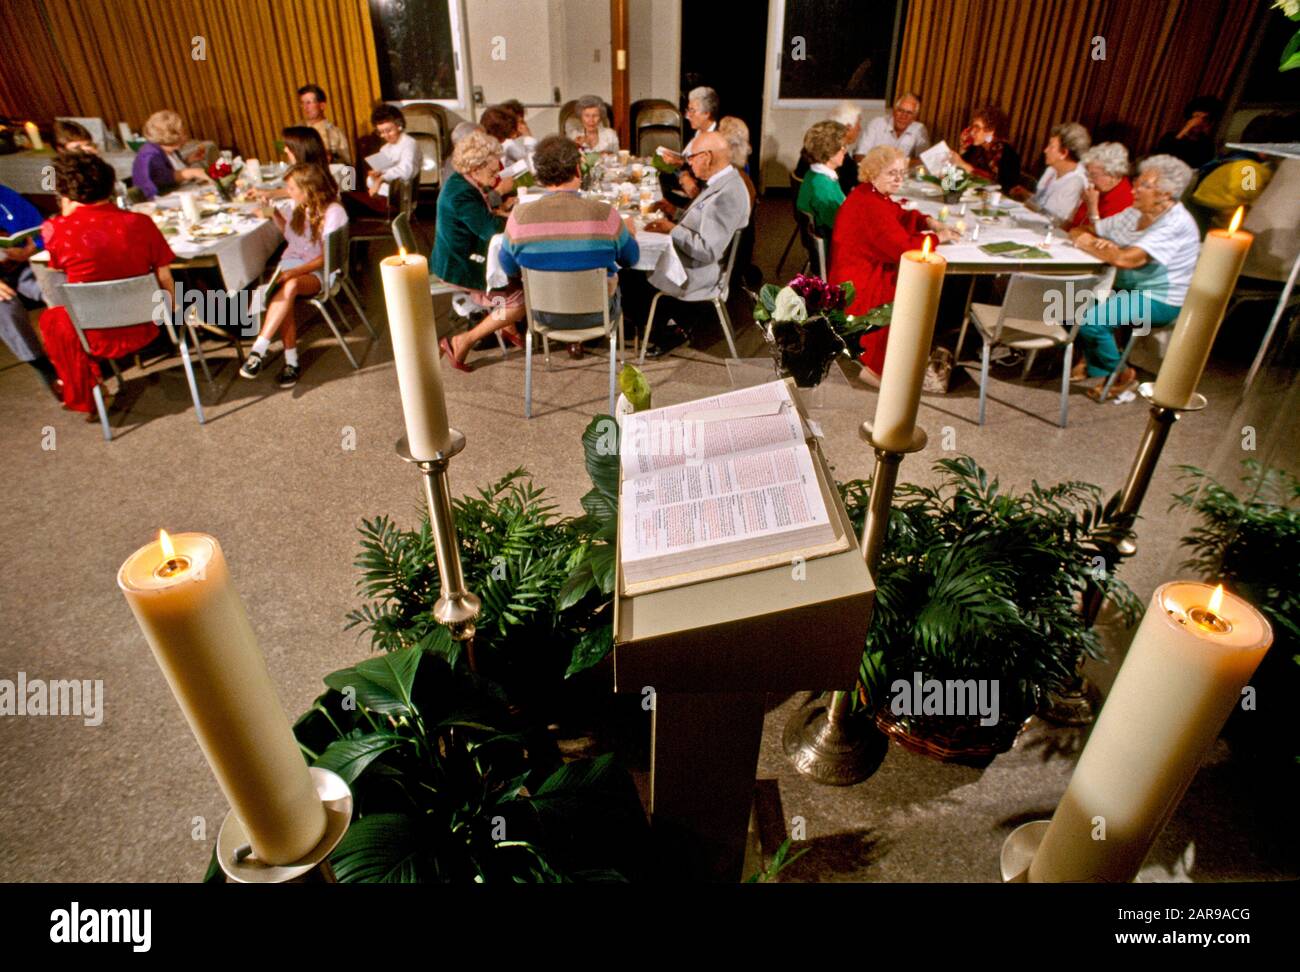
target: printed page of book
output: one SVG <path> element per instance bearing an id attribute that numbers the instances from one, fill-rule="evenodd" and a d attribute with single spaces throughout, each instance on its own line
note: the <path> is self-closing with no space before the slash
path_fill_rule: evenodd
<path id="1" fill-rule="evenodd" d="M 624 418 L 620 436 L 621 467 L 624 480 L 649 473 L 715 457 L 802 443 L 804 436 L 799 415 L 785 383 L 780 380 L 672 406 L 629 415 Z"/>
<path id="2" fill-rule="evenodd" d="M 683 564 L 699 565 L 698 554 L 711 547 L 728 546 L 728 553 L 714 563 L 745 560 L 748 553 L 770 553 L 774 545 L 762 542 L 770 538 L 789 540 L 789 549 L 798 546 L 798 538 L 824 531 L 823 541 L 830 536 L 830 521 L 809 450 L 802 444 L 725 456 L 641 475 L 625 482 L 620 501 L 622 563 L 630 582 L 680 559 Z"/>

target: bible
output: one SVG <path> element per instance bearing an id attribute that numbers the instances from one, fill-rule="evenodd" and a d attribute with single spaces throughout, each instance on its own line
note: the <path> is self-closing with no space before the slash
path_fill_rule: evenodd
<path id="1" fill-rule="evenodd" d="M 620 552 L 624 595 L 633 595 L 771 567 L 846 550 L 850 542 L 837 518 L 829 514 L 831 485 L 819 475 L 805 436 L 805 425 L 785 381 L 776 381 L 691 402 L 625 416 L 621 431 Z"/>

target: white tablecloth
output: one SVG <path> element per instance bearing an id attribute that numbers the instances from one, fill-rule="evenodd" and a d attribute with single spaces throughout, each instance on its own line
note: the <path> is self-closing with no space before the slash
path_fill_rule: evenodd
<path id="1" fill-rule="evenodd" d="M 251 215 L 252 207 L 248 207 L 248 214 L 234 215 L 231 224 L 236 231 L 234 235 L 213 239 L 193 239 L 184 232 L 168 237 L 168 243 L 178 259 L 186 261 L 205 258 L 215 259 L 226 289 L 233 290 L 244 288 L 258 279 L 283 238 L 274 221 Z M 180 204 L 179 193 L 169 193 L 156 198 L 153 203 L 162 208 L 178 208 Z M 201 201 L 200 206 L 205 208 L 217 205 L 210 201 Z"/>
<path id="2" fill-rule="evenodd" d="M 936 251 L 949 261 L 949 273 L 994 274 L 1018 271 L 1053 273 L 1074 272 L 1094 272 L 1107 264 L 1068 243 L 1068 234 L 1054 229 L 1051 245 L 1044 245 L 1048 222 L 1047 218 L 1031 211 L 1022 205 L 1004 197 L 997 208 L 1011 212 L 1005 221 L 994 222 L 976 217 L 973 211 L 983 207 L 982 200 L 966 202 L 966 215 L 960 215 L 961 204 L 948 204 L 948 221 L 951 225 L 961 219 L 966 223 L 965 238 L 958 242 L 941 244 Z M 987 254 L 980 249 L 984 244 L 1012 241 L 1036 246 L 1050 254 L 1048 259 L 1017 259 Z M 899 199 L 905 207 L 921 211 L 929 216 L 937 216 L 944 204 L 941 199 L 915 196 L 905 191 Z M 973 242 L 970 237 L 977 223 L 979 227 L 979 239 Z"/>
<path id="3" fill-rule="evenodd" d="M 53 183 L 53 165 L 56 157 L 51 150 L 40 152 L 25 150 L 0 156 L 0 183 L 22 194 L 51 194 L 55 191 Z M 101 152 L 101 158 L 112 166 L 118 179 L 124 181 L 130 178 L 136 153 L 129 151 Z"/>

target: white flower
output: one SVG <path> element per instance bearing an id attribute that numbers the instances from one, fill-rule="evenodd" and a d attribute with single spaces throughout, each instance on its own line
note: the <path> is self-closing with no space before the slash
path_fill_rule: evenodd
<path id="1" fill-rule="evenodd" d="M 1273 4 L 1274 8 L 1281 9 L 1288 18 L 1295 19 L 1300 12 L 1300 0 L 1278 0 Z"/>
<path id="2" fill-rule="evenodd" d="M 773 313 L 773 319 L 777 321 L 790 321 L 801 323 L 807 319 L 807 311 L 804 299 L 800 296 L 787 285 L 778 292 Z"/>

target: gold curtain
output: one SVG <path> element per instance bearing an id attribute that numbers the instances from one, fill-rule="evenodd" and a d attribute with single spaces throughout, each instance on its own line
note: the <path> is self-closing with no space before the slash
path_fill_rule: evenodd
<path id="1" fill-rule="evenodd" d="M 29 8 L 48 29 L 48 38 L 39 38 L 28 60 L 46 60 L 42 74 L 57 73 L 61 85 L 35 98 L 21 78 L 13 79 L 6 59 L 5 79 L 0 85 L 0 111 L 49 123 L 56 114 L 102 117 L 111 127 L 124 120 L 138 131 L 152 111 L 172 107 L 184 117 L 192 137 L 210 139 L 250 157 L 272 158 L 280 129 L 299 120 L 296 88 L 309 81 L 321 85 L 328 94 L 327 114 L 353 142 L 369 130 L 369 111 L 381 95 L 367 0 L 5 0 Z"/>
<path id="2" fill-rule="evenodd" d="M 1251 0 L 911 0 L 901 47 L 896 91 L 915 91 L 923 98 L 922 115 L 935 141 L 942 137 L 954 145 L 974 106 L 992 103 L 1010 115 L 1009 139 L 1021 154 L 1028 171 L 1042 167 L 1041 149 L 1053 124 L 1070 120 L 1119 135 L 1135 159 L 1147 153 L 1161 133 L 1178 125 L 1185 102 L 1201 92 L 1226 97 L 1267 5 Z M 1093 59 L 1101 49 L 1093 38 L 1103 39 L 1105 60 Z"/>
<path id="3" fill-rule="evenodd" d="M 3 17 L 4 28 L 0 30 L 0 114 L 22 120 L 33 120 L 46 127 L 57 115 L 73 115 L 74 92 L 46 26 L 43 0 L 4 0 Z"/>

